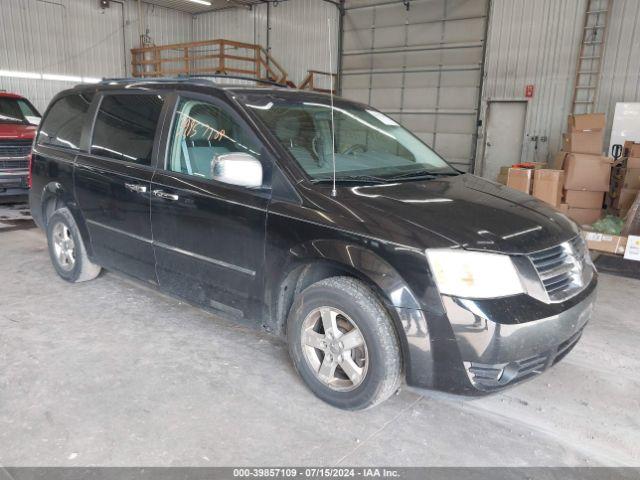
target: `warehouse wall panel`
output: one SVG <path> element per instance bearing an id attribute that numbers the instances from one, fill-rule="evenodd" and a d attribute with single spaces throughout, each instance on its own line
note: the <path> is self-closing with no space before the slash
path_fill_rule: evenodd
<path id="1" fill-rule="evenodd" d="M 587 0 L 493 0 L 487 44 L 482 111 L 481 118 L 485 119 L 487 102 L 492 99 L 523 99 L 525 86 L 532 83 L 535 87 L 534 96 L 528 103 L 522 161 L 548 161 L 561 148 L 566 116 L 570 113 L 577 57 L 581 41 L 584 15 Z M 637 0 L 613 0 L 610 15 L 600 82 L 595 110 L 606 113 L 608 123 L 605 138 L 605 148 L 608 144 L 615 103 L 622 101 L 640 101 L 640 4 Z M 481 128 L 475 165 L 480 169 L 484 147 L 483 133 Z M 549 138 L 547 142 L 533 141 L 536 136 Z"/>
<path id="2" fill-rule="evenodd" d="M 257 43 L 257 35 L 262 34 L 266 29 L 266 7 L 259 7 L 251 10 L 239 9 L 233 9 L 196 15 L 193 21 L 193 40 L 196 41 L 223 38 L 242 42 L 253 43 Z"/>
<path id="3" fill-rule="evenodd" d="M 36 0 L 2 0 L 2 13 L 0 17 L 0 70 L 94 78 L 127 76 L 130 71 L 130 48 L 139 44 L 140 27 L 137 3 L 131 0 L 118 1 L 112 0 L 109 8 L 101 9 L 97 1 L 79 0 L 53 0 L 45 2 Z M 191 41 L 192 16 L 187 14 L 143 3 L 143 31 L 147 30 L 155 43 L 168 43 Z M 40 110 L 44 109 L 52 97 L 59 91 L 72 86 L 79 81 L 61 81 L 38 79 L 14 78 L 0 75 L 0 88 L 26 95 Z"/>
<path id="4" fill-rule="evenodd" d="M 152 43 L 158 45 L 175 43 L 190 42 L 193 38 L 193 16 L 180 11 L 165 8 L 152 4 L 141 2 L 142 23 L 140 22 L 138 5 L 136 0 L 130 0 L 125 3 L 125 35 L 127 58 L 127 73 L 130 74 L 130 49 L 140 47 L 140 34 L 148 34 Z"/>
<path id="5" fill-rule="evenodd" d="M 273 58 L 288 72 L 289 78 L 298 84 L 303 80 L 309 69 L 324 71 L 329 69 L 328 31 L 327 18 L 331 21 L 332 31 L 331 43 L 333 51 L 333 71 L 337 71 L 338 11 L 335 6 L 320 0 L 294 0 L 280 3 L 276 6 L 260 5 L 251 9 L 235 9 L 197 15 L 194 19 L 194 40 L 201 40 L 222 38 L 267 46 L 267 36 Z"/>
<path id="6" fill-rule="evenodd" d="M 311 0 L 298 0 L 281 3 L 276 7 L 270 7 L 270 21 L 271 25 L 270 42 L 272 54 L 281 63 L 295 83 L 299 84 L 307 74 L 309 69 L 337 72 L 338 10 L 334 5 L 323 1 Z M 327 19 L 331 24 L 331 42 L 333 66 L 329 62 L 329 33 Z M 329 82 L 326 82 L 325 87 L 329 88 Z"/>
<path id="7" fill-rule="evenodd" d="M 585 0 L 564 0 L 560 2 L 553 0 L 493 0 L 488 33 L 483 94 L 482 117 L 485 121 L 487 102 L 493 99 L 525 99 L 525 85 L 531 84 L 535 86 L 534 96 L 528 103 L 522 161 L 545 161 L 560 148 L 563 130 L 570 107 L 578 48 L 582 32 Z M 536 136 L 549 138 L 547 142 L 536 142 L 529 140 Z M 482 155 L 485 147 L 482 143 L 478 149 L 478 156 Z M 479 137 L 483 138 L 482 128 Z"/>
<path id="8" fill-rule="evenodd" d="M 640 102 L 640 3 L 636 0 L 615 0 L 606 38 L 604 60 L 595 110 L 607 113 L 607 122 L 606 142 L 607 146 L 611 130 L 611 126 L 616 102 Z"/>
<path id="9" fill-rule="evenodd" d="M 125 57 L 122 32 L 123 18 L 122 5 L 114 3 L 110 9 L 101 10 L 97 3 L 80 0 L 64 0 L 57 2 L 40 2 L 36 0 L 2 0 L 2 14 L 0 18 L 0 70 L 85 77 L 120 76 L 124 75 Z M 53 95 L 62 89 L 71 87 L 75 82 L 0 77 L 0 88 L 20 93 L 26 96 L 40 109 L 44 109 Z"/>

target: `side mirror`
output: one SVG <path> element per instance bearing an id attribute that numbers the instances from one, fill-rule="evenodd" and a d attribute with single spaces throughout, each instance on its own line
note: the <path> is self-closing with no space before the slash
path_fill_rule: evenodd
<path id="1" fill-rule="evenodd" d="M 41 118 L 36 116 L 25 116 L 25 118 L 30 125 L 38 126 L 40 124 Z"/>
<path id="2" fill-rule="evenodd" d="M 256 188 L 262 186 L 263 178 L 263 171 L 261 162 L 250 154 L 244 153 L 230 153 L 218 155 L 212 160 L 211 166 L 212 176 L 214 180 L 229 184 L 250 188 Z"/>

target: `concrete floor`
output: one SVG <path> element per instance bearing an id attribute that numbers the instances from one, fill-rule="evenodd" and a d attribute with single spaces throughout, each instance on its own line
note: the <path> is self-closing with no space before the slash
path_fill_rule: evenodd
<path id="1" fill-rule="evenodd" d="M 490 398 L 473 399 L 405 388 L 381 406 L 365 412 L 349 413 L 331 408 L 310 394 L 292 368 L 283 342 L 228 322 L 110 272 L 91 282 L 71 286 L 58 278 L 50 265 L 43 233 L 20 219 L 4 225 L 0 224 L 0 466 L 60 466 L 83 465 L 120 466 L 248 465 L 537 466 L 640 465 L 640 314 L 640 282 L 601 275 L 600 296 L 594 317 L 576 349 L 549 373 Z"/>

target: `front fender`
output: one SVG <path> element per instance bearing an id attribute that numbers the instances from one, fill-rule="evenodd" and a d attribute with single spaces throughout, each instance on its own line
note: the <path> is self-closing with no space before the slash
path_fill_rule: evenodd
<path id="1" fill-rule="evenodd" d="M 315 260 L 335 263 L 374 284 L 382 295 L 383 299 L 389 306 L 416 309 L 421 308 L 415 295 L 397 271 L 387 262 L 373 252 L 360 245 L 336 240 L 313 240 L 290 249 L 293 261 L 306 261 Z"/>
<path id="2" fill-rule="evenodd" d="M 415 293 L 395 268 L 391 264 L 363 245 L 338 240 L 318 239 L 309 241 L 291 248 L 286 264 L 281 271 L 284 277 L 299 266 L 310 265 L 316 263 L 333 265 L 340 270 L 348 272 L 353 276 L 360 279 L 375 289 L 386 305 L 399 338 L 408 384 L 427 387 L 435 384 L 433 355 L 427 313 L 421 308 L 421 304 Z"/>

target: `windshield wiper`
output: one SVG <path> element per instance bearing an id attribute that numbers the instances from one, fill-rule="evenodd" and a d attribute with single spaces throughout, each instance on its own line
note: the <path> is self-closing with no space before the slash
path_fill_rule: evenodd
<path id="1" fill-rule="evenodd" d="M 421 178 L 426 178 L 433 179 L 438 177 L 447 176 L 456 176 L 460 174 L 456 172 L 437 172 L 426 170 L 421 170 L 419 171 L 408 172 L 403 174 L 388 178 L 388 181 L 395 181 L 404 179 Z"/>
<path id="2" fill-rule="evenodd" d="M 338 183 L 360 183 L 377 184 L 388 183 L 388 180 L 383 178 L 374 176 L 366 175 L 352 175 L 350 176 L 337 176 L 335 180 L 337 184 Z M 332 183 L 334 178 L 328 177 L 323 177 L 321 178 L 315 178 L 310 181 L 313 183 Z"/>

